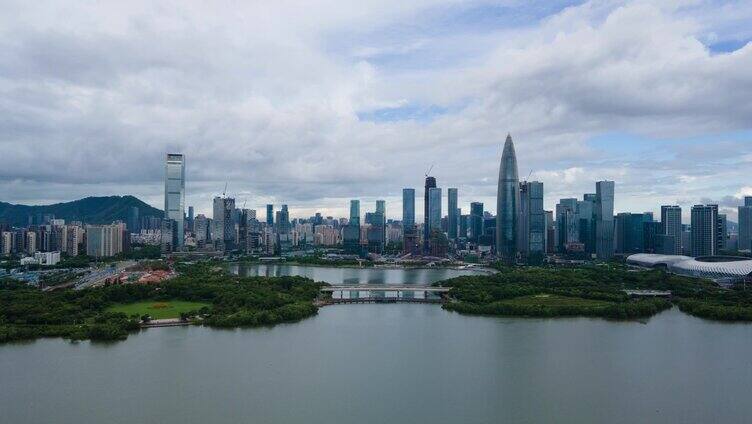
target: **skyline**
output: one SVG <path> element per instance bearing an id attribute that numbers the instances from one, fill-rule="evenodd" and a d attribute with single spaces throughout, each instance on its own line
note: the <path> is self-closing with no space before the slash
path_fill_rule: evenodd
<path id="1" fill-rule="evenodd" d="M 425 1 L 391 7 L 378 2 L 347 8 L 329 1 L 310 7 L 316 13 L 300 14 L 294 4 L 268 6 L 240 5 L 226 13 L 187 3 L 180 15 L 168 6 L 136 3 L 88 10 L 74 5 L 10 2 L 0 22 L 8 54 L 1 62 L 0 145 L 6 162 L 0 171 L 0 199 L 13 203 L 46 204 L 94 195 L 133 194 L 155 207 L 162 205 L 162 163 L 153 159 L 173 150 L 187 155 L 186 204 L 207 215 L 213 199 L 229 181 L 228 194 L 259 209 L 267 203 L 290 205 L 292 216 L 307 216 L 318 210 L 327 215 L 346 216 L 348 199 L 387 200 L 389 218 L 398 217 L 402 187 L 415 187 L 421 197 L 423 173 L 433 163 L 439 187 L 458 187 L 460 208 L 468 211 L 470 202 L 479 201 L 495 214 L 496 166 L 486 158 L 499 157 L 506 132 L 515 136 L 520 178 L 541 181 L 546 187 L 545 209 L 552 210 L 558 199 L 589 192 L 595 180 L 617 181 L 616 212 L 659 211 L 662 204 L 679 204 L 685 212 L 694 204 L 717 203 L 735 222 L 737 205 L 752 189 L 746 170 L 752 162 L 752 111 L 747 100 L 752 92 L 752 30 L 743 25 L 752 15 L 752 6 L 739 2 L 704 2 L 653 5 L 647 2 L 542 2 L 535 4 Z"/>

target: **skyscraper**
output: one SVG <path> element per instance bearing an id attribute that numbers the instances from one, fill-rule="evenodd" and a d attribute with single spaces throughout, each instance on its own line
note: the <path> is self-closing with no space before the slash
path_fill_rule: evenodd
<path id="1" fill-rule="evenodd" d="M 127 228 L 130 233 L 140 233 L 140 224 L 139 211 L 138 207 L 134 206 L 129 209 Z"/>
<path id="2" fill-rule="evenodd" d="M 360 253 L 361 249 L 360 242 L 361 238 L 360 223 L 360 200 L 350 200 L 350 217 L 347 225 L 342 229 L 343 246 L 346 251 L 350 253 Z"/>
<path id="3" fill-rule="evenodd" d="M 448 200 L 448 229 L 447 233 L 450 240 L 455 240 L 458 236 L 459 215 L 458 202 L 458 188 L 448 188 L 447 192 Z"/>
<path id="4" fill-rule="evenodd" d="M 579 221 L 577 212 L 578 202 L 576 198 L 566 198 L 560 200 L 556 207 L 556 225 L 558 237 L 557 244 L 557 248 L 559 252 L 566 252 L 573 243 L 579 243 Z"/>
<path id="5" fill-rule="evenodd" d="M 350 205 L 350 224 L 358 226 L 360 225 L 360 200 L 351 200 Z"/>
<path id="6" fill-rule="evenodd" d="M 215 197 L 213 203 L 213 239 L 219 249 L 228 250 L 234 250 L 235 246 L 235 227 L 233 218 L 233 214 L 235 209 L 235 201 L 233 198 L 219 197 Z"/>
<path id="7" fill-rule="evenodd" d="M 429 226 L 430 230 L 441 230 L 441 220 L 442 216 L 441 207 L 441 202 L 442 192 L 441 188 L 434 187 L 429 189 Z"/>
<path id="8" fill-rule="evenodd" d="M 505 141 L 500 164 L 497 194 L 496 239 L 497 254 L 509 261 L 513 260 L 517 251 L 517 229 L 520 200 L 517 160 L 511 136 L 509 134 Z"/>
<path id="9" fill-rule="evenodd" d="M 715 255 L 717 251 L 717 239 L 718 233 L 717 229 L 718 221 L 718 205 L 694 205 L 691 210 L 691 253 L 694 257 Z"/>
<path id="10" fill-rule="evenodd" d="M 726 250 L 727 246 L 728 230 L 727 215 L 719 213 L 717 217 L 716 228 L 717 235 L 716 236 L 716 253 Z"/>
<path id="11" fill-rule="evenodd" d="M 184 156 L 181 154 L 173 154 L 169 153 L 166 155 L 165 170 L 165 218 L 174 220 L 176 228 L 176 245 L 172 247 L 177 250 L 183 246 L 184 238 L 185 191 L 185 167 Z"/>
<path id="12" fill-rule="evenodd" d="M 274 222 L 274 209 L 273 204 L 267 204 L 266 207 L 266 223 L 269 227 L 273 226 Z"/>
<path id="13" fill-rule="evenodd" d="M 469 239 L 477 244 L 480 240 L 480 238 L 483 234 L 484 230 L 483 226 L 484 208 L 484 204 L 479 202 L 472 202 L 470 206 L 471 210 L 469 220 L 470 218 L 469 232 L 470 234 Z"/>
<path id="14" fill-rule="evenodd" d="M 615 185 L 613 181 L 600 181 L 596 183 L 595 225 L 596 235 L 596 254 L 598 259 L 609 259 L 613 257 L 614 249 L 614 191 Z"/>
<path id="15" fill-rule="evenodd" d="M 436 180 L 434 177 L 426 176 L 425 180 L 424 189 L 424 217 L 423 238 L 423 242 L 424 252 L 427 253 L 430 251 L 429 242 L 430 237 L 429 208 L 429 190 L 436 187 Z"/>
<path id="16" fill-rule="evenodd" d="M 192 232 L 193 230 L 194 212 L 194 208 L 193 206 L 189 206 L 188 209 L 188 220 L 187 225 L 188 223 L 188 227 Z"/>
<path id="17" fill-rule="evenodd" d="M 682 212 L 681 207 L 674 205 L 663 205 L 661 208 L 661 226 L 662 234 L 666 236 L 663 240 L 662 252 L 667 254 L 678 255 L 682 254 Z"/>
<path id="18" fill-rule="evenodd" d="M 277 222 L 277 232 L 280 234 L 288 234 L 291 230 L 291 226 L 289 218 L 289 212 L 287 204 L 282 204 L 280 210 L 277 214 L 278 217 Z"/>
<path id="19" fill-rule="evenodd" d="M 402 217 L 403 231 L 403 235 L 413 234 L 415 231 L 415 190 L 412 188 L 403 188 L 403 212 Z"/>
<path id="20" fill-rule="evenodd" d="M 651 221 L 648 215 L 640 213 L 620 213 L 616 216 L 615 225 L 615 230 L 616 234 L 615 247 L 616 252 L 627 254 L 640 253 L 645 251 L 644 228 L 644 224 Z"/>
<path id="21" fill-rule="evenodd" d="M 520 216 L 518 224 L 518 228 L 519 236 L 518 241 L 520 250 L 528 255 L 533 254 L 542 255 L 545 250 L 545 233 L 546 229 L 543 205 L 543 183 L 536 181 L 520 182 Z"/>
<path id="22" fill-rule="evenodd" d="M 752 196 L 746 196 L 744 199 L 744 205 L 738 207 L 738 226 L 739 224 L 738 232 L 738 250 L 752 250 Z"/>

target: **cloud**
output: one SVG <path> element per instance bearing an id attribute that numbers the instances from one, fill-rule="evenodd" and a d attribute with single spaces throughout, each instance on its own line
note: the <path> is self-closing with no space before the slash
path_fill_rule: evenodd
<path id="1" fill-rule="evenodd" d="M 574 197 L 593 190 L 596 179 L 617 180 L 617 209 L 643 211 L 677 200 L 736 194 L 747 181 L 742 163 L 752 155 L 750 124 L 752 117 L 752 45 L 740 43 L 730 52 L 713 51 L 709 45 L 752 36 L 738 18 L 752 13 L 745 3 L 695 2 L 689 5 L 595 1 L 575 5 L 517 2 L 495 6 L 482 1 L 359 2 L 355 4 L 331 1 L 252 4 L 186 2 L 109 4 L 86 9 L 74 3 L 10 2 L 0 21 L 0 152 L 0 199 L 33 203 L 127 190 L 161 206 L 163 157 L 166 151 L 182 151 L 187 157 L 188 203 L 209 214 L 211 198 L 228 182 L 232 193 L 247 198 L 251 208 L 269 202 L 290 204 L 294 217 L 315 211 L 344 214 L 347 198 L 387 199 L 389 215 L 399 218 L 401 187 L 421 187 L 423 174 L 431 163 L 440 186 L 460 188 L 461 205 L 479 199 L 492 207 L 501 146 L 507 131 L 514 135 L 522 177 L 530 171 L 545 183 L 549 209 L 559 197 Z M 596 149 L 588 143 L 592 138 L 617 132 L 640 138 L 640 151 L 623 150 L 629 139 L 603 138 Z"/>

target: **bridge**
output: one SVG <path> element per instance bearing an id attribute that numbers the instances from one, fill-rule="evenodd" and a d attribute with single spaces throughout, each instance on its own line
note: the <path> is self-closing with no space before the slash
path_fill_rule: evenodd
<path id="1" fill-rule="evenodd" d="M 404 292 L 444 293 L 448 292 L 452 288 L 448 287 L 442 287 L 419 285 L 359 285 L 335 285 L 325 286 L 320 289 L 321 292 L 329 293 L 349 291 L 370 292 L 395 292 L 399 293 Z"/>
<path id="2" fill-rule="evenodd" d="M 451 288 L 420 285 L 359 285 L 333 285 L 321 287 L 320 292 L 332 295 L 339 292 L 339 298 L 332 297 L 325 299 L 321 299 L 321 304 L 376 303 L 443 303 L 445 299 L 443 295 L 448 292 Z M 344 292 L 368 292 L 368 296 L 362 297 L 354 297 L 344 298 Z M 407 292 L 413 293 L 418 292 L 423 292 L 423 297 L 418 298 L 404 295 Z M 382 293 L 386 294 L 386 292 L 396 293 L 396 297 L 379 296 L 375 296 L 374 293 Z M 441 298 L 428 298 L 429 293 L 438 294 Z"/>

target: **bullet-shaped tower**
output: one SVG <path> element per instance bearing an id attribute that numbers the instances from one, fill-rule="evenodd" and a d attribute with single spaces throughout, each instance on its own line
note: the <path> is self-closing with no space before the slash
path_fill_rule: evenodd
<path id="1" fill-rule="evenodd" d="M 496 240 L 496 247 L 497 255 L 508 261 L 514 260 L 517 252 L 517 231 L 520 202 L 518 169 L 514 145 L 511 136 L 507 135 L 502 154 L 499 173 L 497 197 Z"/>

